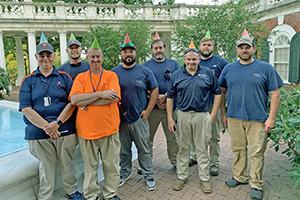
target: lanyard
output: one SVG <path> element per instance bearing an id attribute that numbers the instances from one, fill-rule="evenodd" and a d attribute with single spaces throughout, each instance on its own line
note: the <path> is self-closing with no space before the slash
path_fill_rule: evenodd
<path id="1" fill-rule="evenodd" d="M 47 81 L 43 81 L 40 75 L 40 79 L 43 86 L 45 90 L 45 96 L 49 97 L 47 96 L 49 96 L 47 93 L 49 86 L 52 80 L 53 76 L 51 78 L 48 83 L 47 87 L 45 87 L 44 83 L 42 83 Z"/>
<path id="2" fill-rule="evenodd" d="M 96 92 L 98 87 L 99 87 L 102 77 L 103 71 L 103 69 L 102 69 L 99 81 L 97 86 L 95 90 L 92 80 L 91 71 L 90 69 L 90 76 L 91 84 L 93 88 L 93 91 Z"/>

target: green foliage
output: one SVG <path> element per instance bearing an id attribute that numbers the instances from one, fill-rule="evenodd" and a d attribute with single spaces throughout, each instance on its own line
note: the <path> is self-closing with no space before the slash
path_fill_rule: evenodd
<path id="1" fill-rule="evenodd" d="M 0 68 L 0 92 L 1 90 L 0 95 L 0 99 L 4 99 L 4 97 L 2 93 L 5 90 L 6 93 L 9 97 L 10 93 L 9 87 L 10 81 L 10 77 L 3 68 Z"/>
<path id="2" fill-rule="evenodd" d="M 214 48 L 215 46 L 214 54 L 221 56 L 231 62 L 236 60 L 236 42 L 242 34 L 245 27 L 253 37 L 258 39 L 257 48 L 259 52 L 261 44 L 261 34 L 267 32 L 265 27 L 261 25 L 258 21 L 261 17 L 254 13 L 255 9 L 249 9 L 248 4 L 248 0 L 229 0 L 229 1 L 220 5 L 199 7 L 193 15 L 187 17 L 187 20 L 183 21 L 178 21 L 175 25 L 175 30 L 172 39 L 176 47 L 177 51 L 173 52 L 175 57 L 182 57 L 184 52 L 188 47 L 191 40 L 193 40 L 196 48 L 199 46 L 201 38 L 203 38 L 209 29 L 211 36 L 215 43 Z"/>
<path id="3" fill-rule="evenodd" d="M 10 79 L 10 83 L 13 85 L 15 85 L 15 82 L 18 76 L 17 62 L 16 57 L 13 53 L 11 53 L 7 55 L 5 61 L 6 59 L 6 65 L 7 63 L 6 68 L 8 76 L 9 74 Z"/>
<path id="4" fill-rule="evenodd" d="M 15 47 L 15 41 L 13 37 L 4 37 L 3 39 L 5 55 L 6 56 L 10 54 L 16 54 Z"/>
<path id="5" fill-rule="evenodd" d="M 291 176 L 291 178 L 294 183 L 294 187 L 297 187 L 300 183 L 300 136 L 299 132 L 300 128 L 300 88 L 298 87 L 291 90 L 280 89 L 281 97 L 280 107 L 279 108 L 276 119 L 276 127 L 271 131 L 269 137 L 275 144 L 271 147 L 275 147 L 275 151 L 278 151 L 282 142 L 286 142 L 289 147 L 282 152 L 285 154 L 288 156 L 291 163 L 294 168 L 287 173 Z"/>
<path id="6" fill-rule="evenodd" d="M 90 27 L 89 31 L 84 37 L 82 41 L 82 46 L 86 48 L 90 47 L 95 37 L 97 37 L 99 44 L 104 56 L 102 67 L 109 70 L 115 67 L 120 64 L 120 48 L 127 32 L 131 40 L 135 45 L 137 53 L 137 63 L 141 64 L 147 60 L 150 56 L 151 50 L 150 50 L 152 27 L 147 22 L 139 20 L 128 20 L 123 22 L 118 28 L 109 24 L 102 25 Z"/>

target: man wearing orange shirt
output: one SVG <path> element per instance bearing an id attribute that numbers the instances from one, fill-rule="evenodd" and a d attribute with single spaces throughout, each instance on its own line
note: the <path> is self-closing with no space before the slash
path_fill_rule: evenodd
<path id="1" fill-rule="evenodd" d="M 71 103 L 78 106 L 78 111 L 76 121 L 76 125 L 78 137 L 78 141 L 82 157 L 83 157 L 85 170 L 83 188 L 83 195 L 85 200 L 92 200 L 109 199 L 120 200 L 117 196 L 120 175 L 119 170 L 119 156 L 120 152 L 119 129 L 120 118 L 119 116 L 118 101 L 120 98 L 120 89 L 118 76 L 113 72 L 102 69 L 103 55 L 96 39 L 93 44 L 88 50 L 87 55 L 87 60 L 90 66 L 90 70 L 86 72 L 79 74 L 76 78 L 70 93 Z M 97 172 L 99 161 L 99 153 L 100 155 L 105 179 L 102 194 L 97 183 Z"/>

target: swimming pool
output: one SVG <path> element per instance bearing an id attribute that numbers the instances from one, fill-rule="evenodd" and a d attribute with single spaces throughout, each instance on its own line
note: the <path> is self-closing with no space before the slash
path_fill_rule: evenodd
<path id="1" fill-rule="evenodd" d="M 0 156 L 11 152 L 28 146 L 28 144 L 24 138 L 25 134 L 24 129 L 25 131 L 25 124 L 23 121 L 23 115 L 22 113 L 12 109 L 0 107 Z"/>

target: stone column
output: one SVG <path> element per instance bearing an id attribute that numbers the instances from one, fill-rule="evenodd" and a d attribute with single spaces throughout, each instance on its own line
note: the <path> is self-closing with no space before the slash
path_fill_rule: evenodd
<path id="1" fill-rule="evenodd" d="M 117 20 L 124 20 L 125 18 L 125 10 L 126 10 L 123 3 L 117 3 L 116 6 L 117 7 L 116 10 L 116 16 Z"/>
<path id="2" fill-rule="evenodd" d="M 22 44 L 22 36 L 14 36 L 16 45 L 17 60 L 18 76 L 17 80 L 16 81 L 16 86 L 20 86 L 21 83 L 23 78 L 24 78 L 25 74 L 24 65 L 23 53 Z"/>
<path id="3" fill-rule="evenodd" d="M 87 19 L 96 19 L 97 13 L 96 14 L 97 8 L 98 7 L 96 7 L 94 2 L 88 2 L 87 5 L 87 9 L 86 7 L 87 13 L 86 12 Z"/>
<path id="4" fill-rule="evenodd" d="M 65 63 L 68 59 L 68 55 L 66 51 L 67 47 L 67 32 L 65 31 L 58 31 L 60 40 L 60 50 L 61 64 Z M 58 67 L 60 66 L 55 66 Z"/>
<path id="5" fill-rule="evenodd" d="M 35 31 L 24 31 L 27 33 L 28 39 L 28 50 L 29 50 L 28 54 L 29 60 L 30 72 L 34 71 L 38 66 L 38 63 L 35 57 L 36 51 L 36 40 Z"/>
<path id="6" fill-rule="evenodd" d="M 6 71 L 6 66 L 5 55 L 4 50 L 3 37 L 3 33 L 4 32 L 0 31 L 0 67 L 5 69 Z"/>

